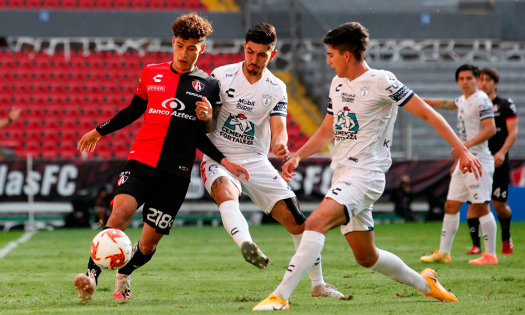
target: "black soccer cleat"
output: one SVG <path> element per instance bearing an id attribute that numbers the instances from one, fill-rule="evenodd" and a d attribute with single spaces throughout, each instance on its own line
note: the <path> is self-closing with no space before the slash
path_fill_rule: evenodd
<path id="1" fill-rule="evenodd" d="M 264 269 L 265 270 L 270 260 L 268 257 L 266 257 L 254 242 L 244 242 L 241 246 L 241 251 L 243 256 L 245 260 L 260 269 Z"/>

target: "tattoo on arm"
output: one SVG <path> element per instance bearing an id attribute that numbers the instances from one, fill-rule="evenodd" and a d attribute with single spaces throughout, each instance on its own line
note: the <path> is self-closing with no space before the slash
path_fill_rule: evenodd
<path id="1" fill-rule="evenodd" d="M 276 137 L 272 139 L 271 142 L 271 148 L 273 149 L 276 144 L 276 140 L 277 138 Z"/>
<path id="2" fill-rule="evenodd" d="M 455 105 L 453 100 L 439 100 L 439 108 L 448 109 L 457 109 L 457 107 Z"/>
<path id="3" fill-rule="evenodd" d="M 212 119 L 204 123 L 204 131 L 207 133 L 209 133 L 215 129 L 217 124 L 217 119 L 221 110 L 221 106 L 214 106 L 212 110 Z"/>

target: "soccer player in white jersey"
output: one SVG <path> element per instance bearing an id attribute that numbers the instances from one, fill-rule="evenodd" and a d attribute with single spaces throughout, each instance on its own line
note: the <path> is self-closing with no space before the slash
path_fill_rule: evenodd
<path id="1" fill-rule="evenodd" d="M 356 261 L 361 265 L 399 282 L 412 286 L 426 295 L 444 301 L 457 301 L 456 297 L 440 285 L 435 270 L 426 269 L 420 274 L 411 269 L 397 256 L 387 251 L 376 248 L 374 241 L 374 222 L 372 218 L 372 205 L 381 195 L 385 186 L 385 173 L 391 165 L 390 151 L 394 123 L 398 108 L 402 106 L 417 117 L 426 121 L 455 149 L 460 159 L 460 167 L 463 172 L 472 171 L 478 174 L 481 167 L 478 160 L 466 149 L 443 118 L 388 71 L 371 69 L 365 61 L 364 56 L 369 39 L 368 32 L 361 24 L 353 22 L 344 24 L 324 35 L 323 42 L 328 45 L 328 62 L 337 74 L 330 87 L 327 114 L 321 126 L 303 147 L 299 149 L 283 167 L 282 177 L 289 180 L 301 160 L 319 151 L 336 137 L 332 153 L 332 166 L 335 170 L 330 190 L 320 205 L 308 218 L 300 245 L 290 263 L 281 283 L 273 293 L 257 305 L 252 310 L 273 310 L 289 308 L 288 299 L 307 270 L 314 264 L 324 245 L 325 235 L 329 230 L 339 226 L 353 251 Z M 336 116 L 341 110 L 354 123 L 342 126 Z"/>
<path id="2" fill-rule="evenodd" d="M 240 248 L 245 260 L 261 269 L 265 269 L 269 260 L 252 240 L 246 220 L 240 210 L 239 201 L 240 194 L 243 190 L 265 213 L 270 215 L 284 226 L 291 234 L 296 248 L 300 243 L 306 219 L 300 210 L 294 193 L 269 161 L 267 155 L 270 148 L 277 157 L 287 160 L 290 154 L 287 147 L 288 138 L 286 128 L 287 104 L 286 86 L 267 69 L 267 65 L 278 53 L 275 49 L 277 37 L 274 26 L 261 22 L 248 30 L 244 45 L 245 61 L 216 68 L 211 75 L 220 82 L 222 106 L 212 109 L 217 120 L 217 127 L 207 136 L 232 161 L 240 162 L 250 173 L 250 181 L 239 179 L 218 163 L 206 155 L 201 165 L 201 175 L 206 188 L 219 207 L 224 227 Z M 325 284 L 322 273 L 321 260 L 319 254 L 316 263 L 309 272 L 313 296 L 343 297 L 333 286 Z"/>
<path id="3" fill-rule="evenodd" d="M 431 263 L 451 263 L 450 253 L 455 235 L 459 227 L 460 216 L 459 211 L 461 206 L 468 200 L 471 204 L 471 211 L 477 215 L 483 231 L 483 237 L 486 251 L 480 258 L 469 261 L 469 264 L 481 265 L 486 264 L 498 264 L 496 253 L 496 238 L 497 226 L 493 215 L 490 210 L 490 205 L 494 167 L 494 159 L 488 147 L 488 139 L 496 134 L 492 102 L 485 92 L 477 89 L 477 81 L 481 72 L 476 66 L 466 64 L 459 67 L 456 72 L 455 77 L 463 95 L 454 100 L 426 100 L 432 107 L 458 110 L 457 133 L 466 148 L 481 161 L 485 176 L 478 178 L 470 174 L 463 174 L 458 166 L 454 167 L 445 206 L 445 213 L 441 235 L 440 248 L 430 255 L 420 257 L 421 261 Z"/>

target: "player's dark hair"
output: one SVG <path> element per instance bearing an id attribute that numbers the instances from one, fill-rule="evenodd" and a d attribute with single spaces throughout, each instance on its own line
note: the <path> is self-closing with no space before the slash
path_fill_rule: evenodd
<path id="1" fill-rule="evenodd" d="M 172 29 L 175 37 L 180 37 L 185 40 L 191 39 L 197 39 L 201 42 L 205 42 L 206 36 L 210 35 L 213 31 L 211 24 L 207 19 L 202 17 L 195 13 L 190 13 L 185 15 L 180 16 L 172 25 Z"/>
<path id="2" fill-rule="evenodd" d="M 271 51 L 275 48 L 277 40 L 277 36 L 275 28 L 271 25 L 266 23 L 260 23 L 251 27 L 247 32 L 245 36 L 245 42 L 247 43 L 250 41 L 257 44 L 261 44 L 268 45 Z"/>
<path id="3" fill-rule="evenodd" d="M 468 64 L 465 64 L 461 66 L 456 70 L 455 77 L 456 82 L 458 82 L 459 74 L 460 72 L 465 71 L 471 71 L 474 76 L 476 79 L 479 78 L 480 72 L 479 68 L 476 66 Z"/>
<path id="4" fill-rule="evenodd" d="M 367 29 L 358 22 L 347 22 L 328 32 L 323 38 L 323 42 L 327 45 L 331 45 L 334 49 L 338 50 L 341 55 L 346 51 L 352 53 L 357 61 L 363 61 L 365 53 L 369 40 L 369 34 Z"/>
<path id="5" fill-rule="evenodd" d="M 499 75 L 498 71 L 494 68 L 485 67 L 480 70 L 480 74 L 484 74 L 490 76 L 494 81 L 494 83 L 499 83 Z"/>

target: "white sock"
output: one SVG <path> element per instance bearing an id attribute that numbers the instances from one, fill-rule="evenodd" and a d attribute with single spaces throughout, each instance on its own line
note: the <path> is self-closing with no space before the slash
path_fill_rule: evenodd
<path id="1" fill-rule="evenodd" d="M 491 211 L 488 214 L 479 218 L 479 220 L 483 233 L 483 237 L 485 248 L 485 253 L 489 255 L 494 255 L 496 252 L 496 245 L 497 225 L 494 217 Z"/>
<path id="2" fill-rule="evenodd" d="M 317 286 L 326 284 L 323 278 L 321 261 L 321 257 L 319 254 L 319 256 L 314 264 L 308 271 L 309 278 L 311 279 L 312 283 L 312 288 L 316 287 Z M 296 252 L 300 244 L 303 234 L 295 235 L 291 234 L 294 242 Z"/>
<path id="3" fill-rule="evenodd" d="M 247 222 L 245 218 L 242 214 L 239 207 L 239 202 L 235 200 L 230 200 L 222 203 L 219 207 L 219 209 L 224 227 L 232 237 L 239 247 L 241 247 L 242 243 L 247 241 L 252 242 L 251 236 L 249 232 L 249 227 Z"/>
<path id="4" fill-rule="evenodd" d="M 439 251 L 443 253 L 450 253 L 453 241 L 456 233 L 459 227 L 460 217 L 459 211 L 456 215 L 445 214 L 444 216 L 442 228 L 441 237 L 440 247 Z"/>
<path id="5" fill-rule="evenodd" d="M 288 300 L 295 288 L 303 277 L 312 266 L 320 255 L 321 252 L 324 245 L 325 237 L 322 233 L 311 231 L 305 231 L 299 246 L 288 267 L 282 282 L 273 293 L 279 297 Z"/>
<path id="6" fill-rule="evenodd" d="M 387 251 L 376 248 L 378 252 L 378 261 L 371 267 L 369 269 L 380 273 L 394 280 L 413 287 L 419 291 L 426 294 L 430 292 L 430 288 L 425 278 L 409 267 L 397 256 Z"/>

